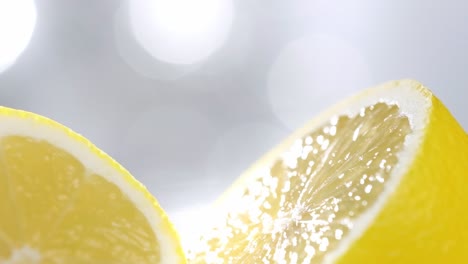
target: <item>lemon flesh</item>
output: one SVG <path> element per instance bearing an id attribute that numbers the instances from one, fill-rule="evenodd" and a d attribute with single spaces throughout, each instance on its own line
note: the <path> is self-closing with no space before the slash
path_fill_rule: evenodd
<path id="1" fill-rule="evenodd" d="M 459 186 L 468 187 L 468 138 L 460 127 L 430 92 L 414 81 L 403 81 L 386 84 L 338 106 L 317 121 L 296 133 L 283 144 L 252 167 L 232 188 L 219 203 L 216 210 L 223 212 L 190 252 L 189 257 L 195 263 L 325 263 L 333 262 L 354 263 L 412 263 L 420 261 L 459 261 L 467 258 L 466 248 L 468 236 L 466 231 L 460 230 L 468 218 L 465 214 L 456 214 L 468 201 Z M 343 106 L 354 101 L 359 101 L 353 107 L 347 108 Z M 451 133 L 449 137 L 440 134 L 441 130 Z M 391 99 L 386 101 L 387 92 Z M 446 203 L 446 209 L 439 206 Z M 457 180 L 460 186 L 453 185 Z"/>
<path id="2" fill-rule="evenodd" d="M 0 263 L 12 264 L 17 263 L 44 264 L 52 263 L 175 263 L 184 261 L 176 236 L 166 217 L 153 198 L 124 170 L 84 139 L 52 121 L 28 113 L 2 108 L 0 113 L 9 117 L 0 117 L 0 125 L 11 126 L 10 130 L 0 137 Z M 77 146 L 81 146 L 81 155 L 74 155 L 70 152 L 78 153 Z M 29 132 L 20 129 L 19 123 L 28 128 Z M 64 148 L 59 146 L 64 142 L 72 142 L 72 145 L 63 144 Z M 35 129 L 39 136 L 35 136 Z"/>

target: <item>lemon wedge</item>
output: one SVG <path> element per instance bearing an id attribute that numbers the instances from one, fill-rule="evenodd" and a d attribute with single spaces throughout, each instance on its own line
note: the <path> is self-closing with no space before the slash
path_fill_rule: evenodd
<path id="1" fill-rule="evenodd" d="M 189 251 L 189 259 L 194 263 L 466 263 L 468 259 L 468 212 L 468 136 L 439 100 L 420 83 L 410 80 L 393 81 L 365 91 L 329 109 L 291 136 L 247 170 L 217 204 L 212 214 L 207 217 L 212 219 L 199 242 L 193 245 Z"/>
<path id="2" fill-rule="evenodd" d="M 134 263 L 185 263 L 185 258 L 177 236 L 168 218 L 153 196 L 121 166 L 87 140 L 69 129 L 47 118 L 28 112 L 1 107 L 0 112 L 0 263 L 6 264 L 113 263 L 129 264 Z"/>

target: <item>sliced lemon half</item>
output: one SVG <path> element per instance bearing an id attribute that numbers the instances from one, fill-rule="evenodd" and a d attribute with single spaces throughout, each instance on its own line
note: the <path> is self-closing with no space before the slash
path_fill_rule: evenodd
<path id="1" fill-rule="evenodd" d="M 0 112 L 0 263 L 7 264 L 112 263 L 130 264 L 135 263 L 185 263 L 184 256 L 177 235 L 167 217 L 153 196 L 121 166 L 87 140 L 69 129 L 47 118 L 32 113 L 1 107 Z"/>
<path id="2" fill-rule="evenodd" d="M 390 82 L 368 90 L 339 104 L 320 115 L 252 166 L 233 186 L 218 203 L 216 208 L 207 218 L 213 219 L 199 243 L 192 246 L 188 259 L 196 263 L 465 263 L 468 259 L 468 138 L 463 129 L 434 95 L 419 83 L 411 80 Z"/>

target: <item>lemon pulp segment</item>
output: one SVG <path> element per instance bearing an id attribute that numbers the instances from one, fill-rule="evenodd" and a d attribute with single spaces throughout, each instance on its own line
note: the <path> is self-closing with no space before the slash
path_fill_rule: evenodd
<path id="1" fill-rule="evenodd" d="M 339 242 L 345 238 L 353 227 L 355 220 L 375 202 L 384 187 L 393 168 L 398 162 L 398 153 L 404 146 L 405 138 L 411 131 L 410 121 L 395 104 L 379 103 L 362 108 L 356 116 L 335 116 L 330 121 L 298 139 L 271 165 L 265 168 L 261 174 L 253 176 L 251 181 L 246 182 L 238 198 L 238 206 L 231 208 L 224 221 L 205 234 L 199 247 L 188 255 L 194 262 L 207 263 L 295 263 L 301 259 L 305 263 L 322 260 L 326 253 L 336 248 Z"/>
<path id="2" fill-rule="evenodd" d="M 21 136 L 6 136 L 0 140 L 0 189 L 0 224 L 1 258 L 6 259 L 19 249 L 29 248 L 39 253 L 41 263 L 83 263 L 100 260 L 105 262 L 118 263 L 123 260 L 135 263 L 158 263 L 160 254 L 157 240 L 146 219 L 120 190 L 113 184 L 86 168 L 75 158 L 68 153 L 44 141 Z"/>

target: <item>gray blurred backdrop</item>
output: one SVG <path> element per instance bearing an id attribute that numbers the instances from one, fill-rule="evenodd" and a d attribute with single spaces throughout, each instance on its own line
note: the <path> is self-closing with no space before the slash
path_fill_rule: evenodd
<path id="1" fill-rule="evenodd" d="M 467 105 L 468 67 L 468 4 L 463 1 L 396 0 L 392 1 L 355 0 L 295 0 L 291 1 L 267 0 L 133 0 L 128 1 L 102 0 L 59 1 L 43 0 L 11 0 L 0 3 L 0 105 L 36 112 L 54 119 L 84 135 L 122 164 L 150 189 L 177 223 L 213 200 L 248 166 L 292 131 L 326 107 L 363 88 L 393 79 L 414 78 L 429 86 L 442 100 L 466 129 L 468 125 Z"/>

